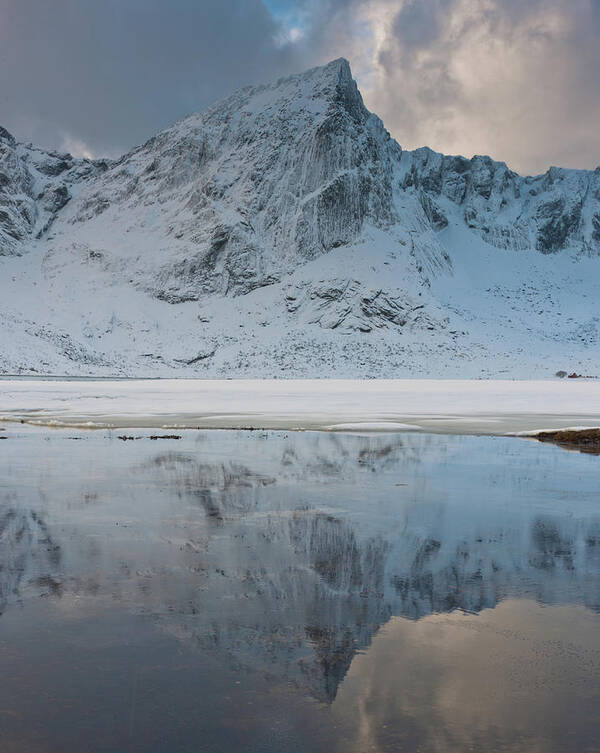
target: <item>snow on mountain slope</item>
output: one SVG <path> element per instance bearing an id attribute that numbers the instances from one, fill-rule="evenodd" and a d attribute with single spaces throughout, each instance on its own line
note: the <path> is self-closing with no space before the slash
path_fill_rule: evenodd
<path id="1" fill-rule="evenodd" d="M 593 304 L 600 290 L 600 172 L 551 169 L 545 176 L 522 178 L 489 158 L 443 157 L 426 148 L 404 153 L 376 116 L 366 110 L 346 60 L 340 60 L 269 85 L 243 89 L 203 113 L 186 118 L 115 162 L 78 160 L 20 145 L 5 131 L 0 131 L 0 372 L 23 373 L 236 376 L 551 376 L 558 368 L 598 374 L 598 323 Z"/>
<path id="2" fill-rule="evenodd" d="M 71 185 L 100 174 L 107 166 L 107 162 L 74 159 L 71 155 L 45 152 L 30 145 L 19 145 L 9 132 L 0 127 L 0 256 L 19 255 L 25 251 L 33 238 L 40 238 L 47 231 L 59 212 L 71 198 Z"/>
<path id="3" fill-rule="evenodd" d="M 265 86 L 242 90 L 201 115 L 188 117 L 115 163 L 99 179 L 87 184 L 64 212 L 61 227 L 55 231 L 55 241 L 62 247 L 75 241 L 83 249 L 100 253 L 103 263 L 112 270 L 126 264 L 136 287 L 172 304 L 195 299 L 213 293 L 240 295 L 279 280 L 300 264 L 358 239 L 366 222 L 381 229 L 394 229 L 398 240 L 408 241 L 408 232 L 426 233 L 429 222 L 416 205 L 407 227 L 400 225 L 393 197 L 393 172 L 402 152 L 377 118 L 366 110 L 346 61 L 335 61 L 327 66 Z M 438 246 L 439 264 L 446 264 L 442 248 Z"/>

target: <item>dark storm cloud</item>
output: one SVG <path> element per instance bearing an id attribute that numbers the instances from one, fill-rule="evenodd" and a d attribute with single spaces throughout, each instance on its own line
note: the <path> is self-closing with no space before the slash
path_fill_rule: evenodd
<path id="1" fill-rule="evenodd" d="M 451 10 L 454 0 L 436 0 L 432 2 L 423 2 L 419 0 L 413 0 L 405 3 L 395 15 L 392 28 L 392 34 L 407 50 L 425 47 L 429 46 L 439 38 L 443 24 L 445 15 Z"/>
<path id="2" fill-rule="evenodd" d="M 190 111 L 198 111 L 236 87 L 268 78 L 293 68 L 293 54 L 275 41 L 279 27 L 260 0 L 15 0 L 0 0 L 0 121 L 21 139 L 31 139 L 48 146 L 59 146 L 61 142 L 80 141 L 96 153 L 114 152 L 137 143 Z"/>

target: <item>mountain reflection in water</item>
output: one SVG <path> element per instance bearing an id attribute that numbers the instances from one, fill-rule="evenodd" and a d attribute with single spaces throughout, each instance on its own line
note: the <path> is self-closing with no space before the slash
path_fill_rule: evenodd
<path id="1" fill-rule="evenodd" d="M 600 515 L 596 459 L 513 439 L 457 437 L 412 434 L 363 436 L 338 434 L 263 432 L 189 432 L 179 442 L 118 441 L 116 436 L 95 433 L 25 431 L 13 433 L 2 447 L 0 505 L 0 639 L 3 618 L 41 596 L 59 607 L 53 619 L 100 608 L 144 617 L 160 635 L 172 637 L 184 648 L 215 657 L 230 670 L 258 673 L 272 681 L 289 683 L 307 697 L 332 705 L 353 662 L 368 669 L 370 652 L 360 657 L 377 637 L 376 663 L 386 662 L 381 649 L 402 618 L 413 620 L 460 610 L 475 615 L 508 599 L 530 599 L 541 605 L 576 605 L 600 612 Z"/>

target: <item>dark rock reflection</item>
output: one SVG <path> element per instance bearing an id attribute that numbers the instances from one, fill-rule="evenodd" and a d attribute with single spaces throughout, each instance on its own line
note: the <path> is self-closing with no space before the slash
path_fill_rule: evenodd
<path id="1" fill-rule="evenodd" d="M 28 597 L 109 599 L 111 604 L 150 617 L 157 628 L 200 651 L 216 652 L 230 664 L 288 681 L 319 700 L 332 702 L 354 658 L 393 615 L 414 619 L 458 609 L 476 614 L 508 597 L 530 597 L 543 604 L 579 604 L 600 612 L 600 518 L 594 481 L 579 472 L 581 464 L 594 459 L 558 453 L 555 449 L 517 441 L 410 435 L 363 437 L 351 435 L 209 432 L 187 435 L 172 453 L 143 440 L 124 444 L 95 433 L 71 445 L 58 433 L 46 444 L 43 471 L 33 463 L 43 438 L 27 435 L 2 457 L 4 486 L 0 503 L 0 612 Z"/>

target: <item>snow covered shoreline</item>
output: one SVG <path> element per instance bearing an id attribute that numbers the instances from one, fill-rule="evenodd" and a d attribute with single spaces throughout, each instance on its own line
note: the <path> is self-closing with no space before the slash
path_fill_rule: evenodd
<path id="1" fill-rule="evenodd" d="M 580 427 L 600 427 L 600 381 L 418 380 L 60 380 L 0 379 L 0 421 L 46 426 L 87 428 L 242 429 L 322 430 L 327 431 L 423 431 L 440 433 L 500 435 Z"/>

